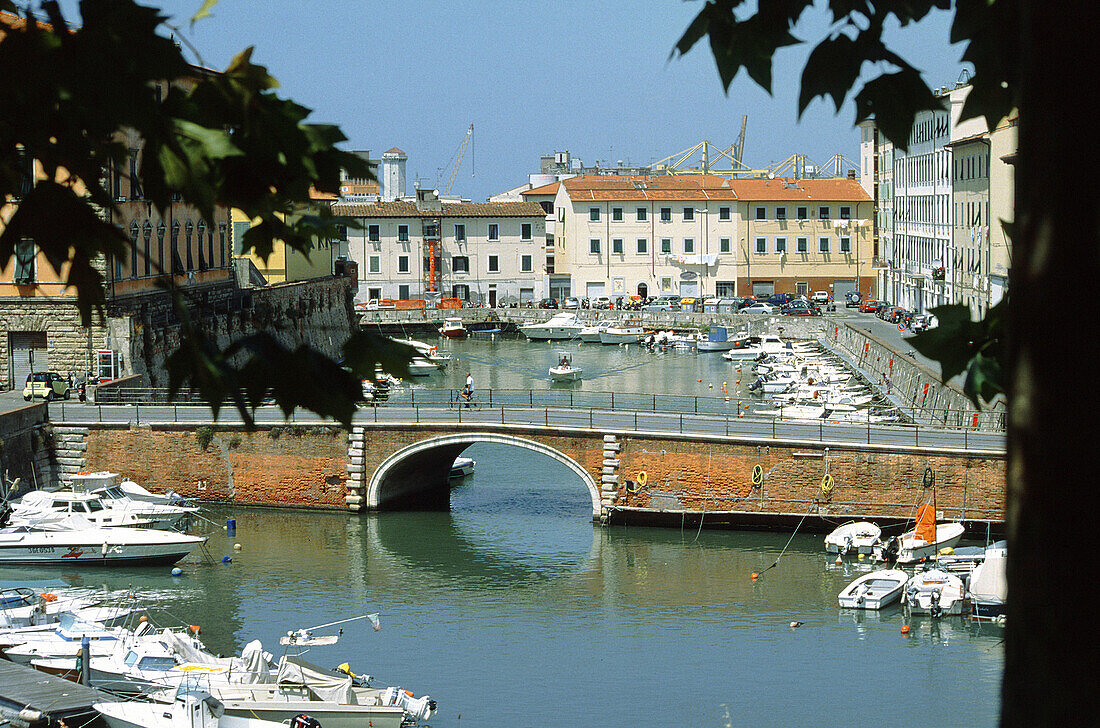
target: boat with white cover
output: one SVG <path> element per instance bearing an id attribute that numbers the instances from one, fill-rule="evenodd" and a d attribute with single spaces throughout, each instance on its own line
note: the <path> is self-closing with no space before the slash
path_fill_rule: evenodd
<path id="1" fill-rule="evenodd" d="M 964 587 L 962 579 L 956 575 L 942 569 L 934 568 L 916 573 L 907 583 L 902 598 L 904 603 L 912 614 L 927 614 L 934 617 L 962 614 L 964 602 Z"/>
<path id="2" fill-rule="evenodd" d="M 153 520 L 141 517 L 123 509 L 109 508 L 99 496 L 89 493 L 75 493 L 70 490 L 48 491 L 32 491 L 9 503 L 11 510 L 10 525 L 15 526 L 37 524 L 60 521 L 76 514 L 96 527 L 139 527 L 152 528 L 157 525 Z M 177 519 L 187 514 L 175 514 Z M 154 508 L 162 508 L 158 506 L 150 506 Z"/>
<path id="3" fill-rule="evenodd" d="M 884 569 L 864 574 L 849 584 L 838 596 L 839 607 L 844 608 L 877 610 L 892 604 L 900 598 L 903 589 L 909 579 L 909 574 L 899 569 Z"/>
<path id="4" fill-rule="evenodd" d="M 971 617 L 976 620 L 995 620 L 1003 618 L 1007 591 L 1007 551 L 1006 544 L 1002 541 L 987 547 L 984 560 L 974 569 L 969 578 L 968 593 L 971 604 Z"/>
<path id="5" fill-rule="evenodd" d="M 751 343 L 747 346 L 731 349 L 723 354 L 723 358 L 731 361 L 753 359 L 763 355 L 776 354 L 792 354 L 809 353 L 814 350 L 809 344 L 797 344 L 784 340 L 777 336 L 766 335 L 761 337 L 758 342 Z"/>
<path id="6" fill-rule="evenodd" d="M 439 371 L 440 366 L 421 356 L 416 355 L 407 363 L 408 372 L 410 376 L 427 376 Z"/>
<path id="7" fill-rule="evenodd" d="M 460 318 L 446 318 L 439 330 L 440 334 L 448 338 L 458 339 L 465 338 L 468 332 Z"/>
<path id="8" fill-rule="evenodd" d="M 826 536 L 824 542 L 827 553 L 844 555 L 851 554 L 862 554 L 869 555 L 881 536 L 881 530 L 876 524 L 865 521 L 844 523 Z"/>
<path id="9" fill-rule="evenodd" d="M 571 382 L 580 380 L 583 372 L 582 368 L 573 366 L 571 356 L 564 352 L 560 357 L 559 361 L 557 365 L 549 368 L 548 372 L 551 379 L 556 382 Z"/>
<path id="10" fill-rule="evenodd" d="M 878 561 L 890 561 L 902 564 L 914 563 L 934 556 L 942 549 L 953 547 L 958 543 L 965 531 L 965 527 L 960 523 L 935 523 L 935 511 L 932 505 L 924 504 L 918 510 L 916 527 L 912 530 L 877 545 L 872 553 Z"/>
<path id="11" fill-rule="evenodd" d="M 133 631 L 120 627 L 106 627 L 102 624 L 76 619 L 71 613 L 63 616 L 58 625 L 52 630 L 36 630 L 22 634 L 13 634 L 6 637 L 5 642 L 24 640 L 2 648 L 4 655 L 14 663 L 29 665 L 33 659 L 76 658 L 84 638 L 88 638 L 90 656 L 99 657 L 111 654 L 123 643 L 146 636 L 156 638 L 155 634 L 150 635 L 151 624 L 143 620 Z"/>
<path id="12" fill-rule="evenodd" d="M 570 312 L 562 312 L 554 315 L 546 321 L 518 326 L 518 330 L 530 340 L 534 341 L 557 340 L 570 340 L 578 337 L 585 326 L 579 322 L 576 315 Z"/>
<path id="13" fill-rule="evenodd" d="M 578 337 L 583 343 L 600 343 L 600 333 L 611 325 L 612 322 L 606 321 L 592 323 L 584 326 L 579 332 Z"/>
<path id="14" fill-rule="evenodd" d="M 206 538 L 168 531 L 140 528 L 119 528 L 97 527 L 75 513 L 61 521 L 37 526 L 11 526 L 0 528 L 0 564 L 53 565 L 64 564 L 70 566 L 126 564 L 143 566 L 175 563 L 206 542 Z"/>
<path id="15" fill-rule="evenodd" d="M 118 473 L 101 472 L 94 474 L 83 475 L 78 474 L 72 477 L 71 491 L 75 493 L 87 493 L 99 497 L 104 505 L 114 510 L 132 514 L 137 518 L 150 521 L 154 528 L 185 529 L 199 510 L 197 507 L 184 506 L 179 503 L 156 503 L 143 499 L 133 498 L 117 481 Z M 130 481 L 132 487 L 141 487 Z"/>

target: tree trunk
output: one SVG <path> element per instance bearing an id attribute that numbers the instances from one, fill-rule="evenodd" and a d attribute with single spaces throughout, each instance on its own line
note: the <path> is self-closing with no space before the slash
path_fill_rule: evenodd
<path id="1" fill-rule="evenodd" d="M 1084 66 L 1095 41 L 1095 5 L 1079 0 L 1050 4 L 1021 0 L 1021 36 L 1022 76 L 1014 235 L 1008 324 L 1010 404 L 1007 477 L 1008 577 L 1009 586 L 1001 726 L 1096 725 L 1093 704 L 1097 686 L 1091 617 L 1094 610 L 1093 537 L 1097 529 L 1096 502 L 1098 439 L 1094 429 L 1100 409 L 1100 388 L 1091 380 L 1100 333 L 1097 318 L 1087 311 L 1100 280 L 1100 229 L 1094 180 L 1099 171 L 1095 133 L 1097 85 Z"/>

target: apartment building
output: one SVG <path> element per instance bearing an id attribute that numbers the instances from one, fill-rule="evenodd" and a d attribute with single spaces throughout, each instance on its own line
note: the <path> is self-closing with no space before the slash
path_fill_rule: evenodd
<path id="1" fill-rule="evenodd" d="M 545 255 L 545 211 L 537 204 L 523 201 L 474 203 L 443 200 L 434 191 L 420 189 L 415 198 L 367 204 L 342 202 L 332 205 L 333 213 L 355 220 L 348 232 L 348 257 L 358 265 L 359 299 L 422 299 L 431 302 L 453 297 L 474 305 L 503 306 L 533 301 L 546 295 L 544 263 Z"/>
<path id="2" fill-rule="evenodd" d="M 676 294 L 682 297 L 726 296 L 826 290 L 840 295 L 857 287 L 872 288 L 870 232 L 872 201 L 856 180 L 762 179 L 733 180 L 715 175 L 622 176 L 578 176 L 560 181 L 555 198 L 555 277 L 551 279 L 552 289 L 586 297 Z"/>

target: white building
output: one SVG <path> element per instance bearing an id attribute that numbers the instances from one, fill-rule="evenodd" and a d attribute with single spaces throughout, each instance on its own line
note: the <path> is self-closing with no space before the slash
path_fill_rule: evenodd
<path id="1" fill-rule="evenodd" d="M 358 226 L 348 227 L 348 256 L 358 264 L 360 300 L 378 299 L 423 300 L 433 303 L 442 298 L 456 298 L 475 305 L 502 306 L 536 300 L 547 295 L 544 283 L 545 213 L 539 205 L 527 202 L 453 202 L 440 199 L 432 190 L 417 190 L 417 198 L 365 204 L 342 202 L 332 206 L 333 213 L 354 219 Z"/>

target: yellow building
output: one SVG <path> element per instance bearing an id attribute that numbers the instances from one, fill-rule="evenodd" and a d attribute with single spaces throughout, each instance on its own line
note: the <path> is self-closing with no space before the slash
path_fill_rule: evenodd
<path id="1" fill-rule="evenodd" d="M 266 260 L 252 251 L 244 252 L 243 236 L 255 221 L 250 221 L 239 209 L 233 209 L 231 215 L 234 258 L 250 262 L 252 267 L 269 284 L 307 280 L 332 275 L 336 258 L 341 254 L 339 241 L 317 241 L 314 248 L 308 256 L 290 248 L 281 240 L 274 240 L 271 254 Z M 335 196 L 311 191 L 311 197 L 319 205 L 326 205 L 336 200 Z"/>

